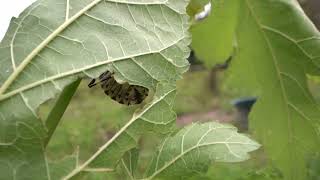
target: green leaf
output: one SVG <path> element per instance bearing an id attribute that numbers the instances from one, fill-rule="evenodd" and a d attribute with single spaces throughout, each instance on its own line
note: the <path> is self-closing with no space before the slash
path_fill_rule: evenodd
<path id="1" fill-rule="evenodd" d="M 79 153 L 78 151 L 73 154 L 62 159 L 58 161 L 51 162 L 49 163 L 50 171 L 50 178 L 53 179 L 61 179 L 71 171 L 78 166 L 79 160 Z"/>
<path id="2" fill-rule="evenodd" d="M 241 4 L 239 17 L 239 26 L 237 32 L 238 53 L 236 58 L 232 63 L 231 72 L 239 84 L 247 84 L 258 88 L 259 95 L 258 102 L 256 103 L 250 116 L 250 127 L 259 138 L 269 156 L 281 170 L 286 179 L 306 179 L 306 175 L 307 159 L 315 154 L 319 153 L 320 145 L 319 120 L 320 114 L 319 107 L 308 90 L 306 73 L 319 75 L 320 39 L 320 35 L 313 24 L 309 21 L 295 0 L 266 0 L 262 1 L 248 0 L 240 0 Z"/>
<path id="3" fill-rule="evenodd" d="M 213 2 L 212 6 L 213 8 L 212 13 L 209 17 L 202 21 L 192 26 L 191 30 L 192 36 L 192 47 L 195 52 L 197 57 L 205 62 L 208 67 L 213 67 L 217 63 L 221 63 L 226 61 L 230 57 L 233 52 L 234 40 L 235 36 L 235 32 L 237 24 L 237 18 L 239 2 L 238 0 L 217 0 Z"/>
<path id="4" fill-rule="evenodd" d="M 254 151 L 260 147 L 260 145 L 246 136 L 241 134 L 237 133 L 237 129 L 229 125 L 220 124 L 215 122 L 211 122 L 203 124 L 193 124 L 181 130 L 175 135 L 164 140 L 163 144 L 160 146 L 159 150 L 155 155 L 149 168 L 147 180 L 157 177 L 169 177 L 173 178 L 175 177 L 184 178 L 189 177 L 195 174 L 203 173 L 207 171 L 209 165 L 213 162 L 238 162 L 246 160 L 249 158 L 248 152 Z"/>
<path id="5" fill-rule="evenodd" d="M 17 132 L 15 141 L 10 143 L 0 143 L 0 179 L 3 180 L 11 179 L 32 180 L 37 180 L 50 179 L 48 168 L 48 164 L 45 163 L 46 159 L 43 145 L 42 144 L 42 139 L 39 138 L 33 128 L 25 124 L 22 123 L 17 125 Z"/>
<path id="6" fill-rule="evenodd" d="M 56 0 L 39 0 L 23 11 L 18 18 L 13 18 L 7 34 L 0 44 L 0 133 L 0 153 L 1 164 L 7 164 L 9 174 L 15 172 L 28 175 L 31 179 L 35 175 L 40 179 L 50 179 L 47 159 L 44 156 L 44 140 L 47 136 L 47 130 L 43 122 L 39 118 L 37 112 L 41 104 L 54 97 L 75 80 L 86 76 L 96 77 L 106 70 L 115 72 L 115 78 L 120 82 L 126 82 L 146 87 L 155 92 L 159 82 L 164 81 L 168 83 L 168 87 L 172 87 L 177 79 L 181 79 L 181 74 L 187 70 L 188 66 L 186 59 L 189 53 L 188 47 L 190 40 L 188 32 L 189 24 L 185 9 L 188 2 L 184 0 L 113 0 L 109 1 L 97 0 L 74 1 Z M 115 157 L 112 162 L 107 162 L 110 166 L 116 164 L 124 152 L 135 146 L 127 143 Z M 12 161 L 9 157 L 5 157 L 8 149 L 21 147 L 15 151 L 15 157 L 20 157 L 19 161 Z M 39 159 L 31 165 L 39 168 L 25 168 L 22 173 L 15 170 L 24 162 L 29 165 L 35 159 Z M 147 106 L 151 110 L 155 105 L 165 109 L 154 110 L 159 113 L 170 108 L 161 106 L 157 103 Z M 162 117 L 162 122 L 173 121 L 172 113 Z M 130 137 L 127 133 L 119 142 L 127 142 Z M 29 179 L 21 175 L 17 174 L 16 179 Z M 31 145 L 23 145 L 26 139 L 30 141 Z M 135 114 L 133 118 L 135 120 L 143 116 Z M 21 129 L 29 128 L 31 130 L 21 133 Z M 9 175 L 1 174 L 6 179 L 11 179 Z M 162 95 L 167 89 L 154 94 Z M 24 152 L 30 152 L 27 157 Z M 121 147 L 114 146 L 113 150 Z M 162 97 L 156 95 L 155 98 Z"/>
<path id="7" fill-rule="evenodd" d="M 134 179 L 138 163 L 139 157 L 139 149 L 137 148 L 135 148 L 131 150 L 127 152 L 126 152 L 121 161 L 121 164 L 128 177 L 131 179 Z"/>

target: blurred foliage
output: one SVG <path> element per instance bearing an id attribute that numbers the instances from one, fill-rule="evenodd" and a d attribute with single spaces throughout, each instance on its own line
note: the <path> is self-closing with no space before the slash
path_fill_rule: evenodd
<path id="1" fill-rule="evenodd" d="M 280 172 L 276 169 L 272 167 L 257 167 L 257 165 L 246 162 L 247 163 L 237 164 L 225 164 L 219 163 L 215 165 L 214 164 L 206 175 L 205 175 L 192 178 L 189 180 L 199 180 L 197 179 L 206 180 L 238 180 L 278 180 L 283 179 Z"/>
<path id="2" fill-rule="evenodd" d="M 320 178 L 320 156 L 315 156 L 308 160 L 308 178 L 311 180 L 319 180 Z"/>
<path id="3" fill-rule="evenodd" d="M 279 169 L 275 168 L 265 155 L 262 148 L 258 151 L 251 153 L 252 158 L 244 162 L 234 163 L 213 163 L 206 174 L 199 174 L 186 179 L 188 180 L 284 180 L 283 176 L 279 170 Z M 174 179 L 170 179 L 166 178 L 165 180 L 176 180 Z"/>
<path id="4" fill-rule="evenodd" d="M 193 38 L 191 46 L 195 52 L 198 58 L 204 61 L 207 67 L 213 67 L 215 64 L 225 62 L 233 53 L 235 32 L 237 23 L 239 0 L 215 0 L 212 5 L 212 11 L 210 16 L 204 20 L 196 23 L 191 27 L 191 31 Z"/>
<path id="5" fill-rule="evenodd" d="M 308 82 L 309 88 L 313 96 L 318 103 L 320 102 L 320 78 L 316 76 L 309 75 L 307 76 L 308 78 Z"/>
<path id="6" fill-rule="evenodd" d="M 299 1 L 306 13 L 318 28 L 319 30 L 320 26 L 320 1 L 318 0 L 299 0 Z"/>
<path id="7" fill-rule="evenodd" d="M 211 91 L 208 82 L 208 71 L 197 71 L 199 72 L 187 73 L 185 74 L 183 80 L 178 81 L 177 87 L 178 87 L 177 95 L 176 100 L 175 110 L 178 115 L 187 113 L 198 112 L 203 112 L 210 111 L 213 105 L 214 101 L 213 102 L 214 95 Z"/>
<path id="8" fill-rule="evenodd" d="M 212 1 L 210 0 L 191 0 L 187 8 L 187 12 L 190 17 L 191 15 L 191 18 L 193 18 L 195 14 L 196 14 L 202 11 L 204 6 L 208 3 Z"/>

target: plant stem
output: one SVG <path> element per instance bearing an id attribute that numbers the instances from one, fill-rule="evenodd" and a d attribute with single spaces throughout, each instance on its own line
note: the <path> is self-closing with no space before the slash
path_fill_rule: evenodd
<path id="1" fill-rule="evenodd" d="M 71 100 L 79 85 L 81 81 L 81 79 L 79 79 L 74 82 L 66 87 L 65 88 L 60 95 L 54 106 L 48 116 L 45 123 L 48 130 L 48 135 L 46 139 L 45 140 L 45 147 L 48 144 L 52 136 L 62 117 Z"/>

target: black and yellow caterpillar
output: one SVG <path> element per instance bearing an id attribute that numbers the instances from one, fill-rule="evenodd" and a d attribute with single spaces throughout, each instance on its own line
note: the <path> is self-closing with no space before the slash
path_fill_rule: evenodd
<path id="1" fill-rule="evenodd" d="M 100 84 L 106 95 L 108 95 L 112 99 L 118 102 L 118 103 L 130 106 L 131 105 L 141 104 L 148 95 L 149 91 L 147 88 L 141 86 L 135 85 L 131 85 L 127 83 L 121 84 L 118 83 L 115 79 L 112 72 L 108 71 L 107 71 L 105 72 L 99 76 L 99 78 L 94 79 L 88 84 L 89 88 L 93 87 L 98 84 Z"/>

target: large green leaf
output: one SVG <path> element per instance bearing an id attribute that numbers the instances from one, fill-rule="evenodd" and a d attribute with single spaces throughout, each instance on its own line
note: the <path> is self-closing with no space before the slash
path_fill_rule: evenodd
<path id="1" fill-rule="evenodd" d="M 265 0 L 261 1 L 253 0 L 240 0 L 241 4 L 239 18 L 239 26 L 237 32 L 237 39 L 238 49 L 237 58 L 233 61 L 231 71 L 235 79 L 243 85 L 247 84 L 258 88 L 256 92 L 260 92 L 258 100 L 250 116 L 250 127 L 259 138 L 269 156 L 281 170 L 283 172 L 285 179 L 295 179 L 299 180 L 306 179 L 307 161 L 315 154 L 319 153 L 320 145 L 319 123 L 320 113 L 318 106 L 309 92 L 306 80 L 306 73 L 319 75 L 320 39 L 320 35 L 314 26 L 308 19 L 295 0 Z"/>
<path id="2" fill-rule="evenodd" d="M 193 25 L 191 29 L 192 37 L 192 47 L 196 54 L 198 58 L 204 61 L 207 66 L 211 67 L 217 63 L 221 63 L 225 61 L 232 55 L 234 43 L 235 31 L 237 23 L 237 18 L 239 2 L 238 0 L 215 0 L 212 4 L 213 8 L 212 13 L 208 18 Z"/>
<path id="3" fill-rule="evenodd" d="M 175 135 L 164 140 L 163 144 L 160 146 L 159 150 L 155 155 L 149 168 L 147 180 L 156 177 L 166 177 L 182 179 L 201 173 L 206 172 L 209 166 L 213 162 L 238 162 L 243 161 L 249 158 L 248 153 L 257 149 L 261 146 L 260 145 L 246 136 L 241 134 L 237 133 L 237 129 L 229 125 L 225 125 L 213 122 L 202 124 L 193 124 L 181 130 Z"/>
<path id="4" fill-rule="evenodd" d="M 15 141 L 11 143 L 0 143 L 0 180 L 15 179 L 27 180 L 40 179 L 50 179 L 50 173 L 48 170 L 48 166 L 47 161 L 42 143 L 42 139 L 40 139 L 32 127 L 22 123 L 17 125 L 17 129 L 13 129 L 17 132 Z"/>
<path id="5" fill-rule="evenodd" d="M 115 72 L 116 79 L 120 82 L 126 82 L 143 86 L 155 91 L 155 99 L 145 107 L 142 112 L 137 112 L 129 123 L 124 126 L 122 133 L 107 144 L 114 147 L 110 149 L 115 157 L 106 164 L 100 162 L 98 157 L 105 151 L 98 151 L 94 157 L 88 161 L 91 166 L 107 168 L 113 166 L 122 155 L 126 151 L 134 146 L 131 142 L 135 140 L 131 138 L 126 130 L 133 125 L 135 130 L 145 127 L 157 127 L 166 122 L 171 122 L 175 116 L 172 112 L 160 117 L 155 116 L 171 109 L 171 102 L 174 96 L 174 83 L 188 67 L 186 59 L 189 53 L 188 18 L 185 11 L 188 1 L 182 0 L 88 0 L 81 1 L 50 0 L 39 0 L 26 9 L 18 18 L 13 18 L 8 31 L 0 46 L 0 133 L 0 162 L 1 168 L 0 179 L 10 179 L 16 173 L 16 179 L 48 179 L 50 172 L 47 160 L 44 154 L 44 141 L 47 131 L 43 123 L 37 115 L 39 105 L 52 98 L 69 84 L 77 79 L 85 76 L 94 77 L 107 70 Z M 116 143 L 125 144 L 123 147 L 112 144 L 117 138 L 121 139 Z M 156 91 L 159 81 L 166 81 L 168 85 L 160 85 Z M 140 118 L 149 115 L 152 120 Z M 139 119 L 141 123 L 132 123 Z"/>

